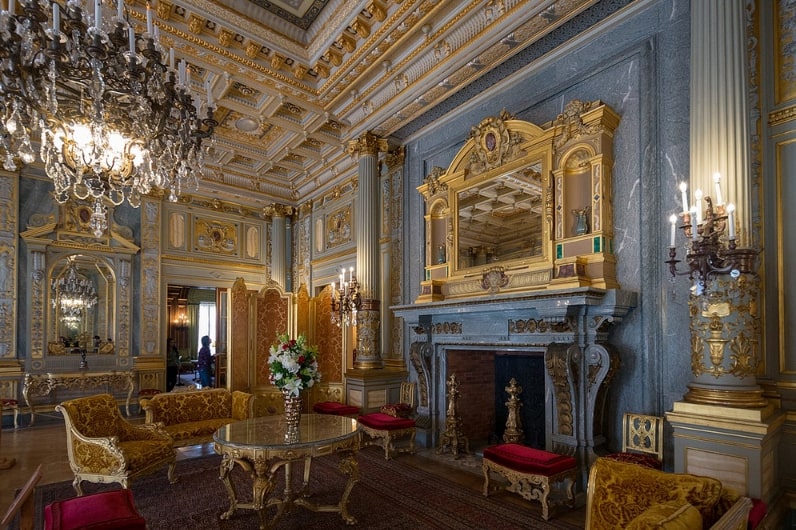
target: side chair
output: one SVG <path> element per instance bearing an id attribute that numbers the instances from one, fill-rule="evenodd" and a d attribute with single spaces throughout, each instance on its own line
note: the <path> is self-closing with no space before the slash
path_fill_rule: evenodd
<path id="1" fill-rule="evenodd" d="M 78 496 L 84 495 L 81 485 L 82 480 L 97 483 L 119 482 L 126 490 L 130 481 L 140 476 L 152 473 L 168 464 L 168 478 L 170 483 L 176 483 L 175 473 L 176 457 L 171 438 L 159 425 L 153 424 L 134 425 L 122 417 L 116 399 L 109 394 L 100 394 L 66 401 L 55 407 L 63 415 L 67 432 L 67 450 L 70 466 L 75 476 L 73 486 Z"/>

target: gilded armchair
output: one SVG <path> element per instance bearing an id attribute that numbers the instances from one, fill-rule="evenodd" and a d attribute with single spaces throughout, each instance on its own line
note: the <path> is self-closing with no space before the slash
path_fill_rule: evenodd
<path id="1" fill-rule="evenodd" d="M 70 466 L 75 475 L 73 485 L 79 497 L 83 495 L 81 484 L 83 480 L 98 483 L 118 482 L 126 489 L 130 480 L 155 471 L 168 463 L 168 478 L 170 483 L 176 482 L 174 475 L 176 454 L 172 446 L 172 439 L 158 424 L 133 425 L 122 417 L 115 399 L 108 393 L 63 402 L 56 408 L 64 417 L 67 434 L 67 449 Z"/>

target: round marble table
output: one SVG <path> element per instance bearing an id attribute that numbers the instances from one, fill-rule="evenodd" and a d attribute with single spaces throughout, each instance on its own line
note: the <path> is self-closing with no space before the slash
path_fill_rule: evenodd
<path id="1" fill-rule="evenodd" d="M 258 512 L 261 529 L 273 528 L 287 508 L 296 505 L 315 511 L 340 513 L 346 524 L 355 524 L 356 520 L 347 510 L 348 496 L 359 478 L 356 456 L 360 446 L 360 433 L 357 421 L 348 417 L 314 414 L 303 414 L 301 420 L 297 438 L 288 439 L 283 416 L 260 417 L 231 423 L 217 430 L 213 436 L 215 451 L 223 457 L 219 474 L 226 487 L 230 501 L 230 509 L 220 517 L 228 520 L 238 508 L 252 509 Z M 335 454 L 342 458 L 338 467 L 348 478 L 340 502 L 334 505 L 316 505 L 310 501 L 308 489 L 312 458 Z M 234 485 L 230 479 L 230 474 L 236 463 L 253 476 L 253 494 L 251 503 L 239 503 Z M 304 478 L 302 490 L 294 493 L 291 484 L 292 463 L 304 460 Z M 278 473 L 282 468 L 285 476 L 285 488 L 282 495 L 273 495 Z M 269 520 L 266 512 L 271 505 L 276 507 L 276 514 Z"/>

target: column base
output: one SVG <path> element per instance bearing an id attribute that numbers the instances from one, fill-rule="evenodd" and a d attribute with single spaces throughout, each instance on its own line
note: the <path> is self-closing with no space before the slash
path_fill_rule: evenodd
<path id="1" fill-rule="evenodd" d="M 384 404 L 397 403 L 400 398 L 400 385 L 407 380 L 408 375 L 406 371 L 384 370 L 362 370 L 354 369 L 346 371 L 345 375 L 346 385 L 346 403 L 359 407 L 362 413 L 378 412 Z"/>
<path id="2" fill-rule="evenodd" d="M 763 390 L 759 388 L 747 390 L 724 390 L 712 388 L 704 388 L 694 384 L 689 384 L 687 393 L 683 397 L 684 401 L 691 403 L 738 408 L 744 408 L 755 409 L 767 407 L 768 402 L 763 396 Z"/>
<path id="3" fill-rule="evenodd" d="M 672 411 L 665 415 L 673 428 L 674 452 L 674 472 L 714 477 L 741 494 L 771 502 L 778 493 L 778 474 L 777 447 L 786 415 L 772 404 L 756 409 L 737 408 L 730 406 L 710 405 L 681 401 L 675 403 Z"/>

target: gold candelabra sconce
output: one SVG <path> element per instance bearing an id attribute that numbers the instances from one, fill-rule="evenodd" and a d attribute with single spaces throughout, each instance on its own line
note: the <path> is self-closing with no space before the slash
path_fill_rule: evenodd
<path id="1" fill-rule="evenodd" d="M 332 321 L 339 327 L 343 326 L 356 325 L 357 313 L 361 306 L 361 296 L 359 290 L 359 285 L 355 275 L 353 267 L 349 268 L 347 277 L 345 268 L 341 269 L 339 290 L 335 288 L 335 283 L 330 284 L 332 293 L 331 297 Z"/>
<path id="2" fill-rule="evenodd" d="M 175 321 L 175 324 L 177 328 L 187 328 L 188 326 L 188 318 L 187 314 L 183 312 L 178 315 Z"/>
<path id="3" fill-rule="evenodd" d="M 728 274 L 733 278 L 738 278 L 742 274 L 755 274 L 757 250 L 752 248 L 741 248 L 737 247 L 735 220 L 735 208 L 733 204 L 724 204 L 721 197 L 720 176 L 716 173 L 713 178 L 716 185 L 716 206 L 710 196 L 704 196 L 699 189 L 694 193 L 695 203 L 689 208 L 686 183 L 681 183 L 680 188 L 683 204 L 683 211 L 678 215 L 673 213 L 669 219 L 671 227 L 668 265 L 673 278 L 679 275 L 688 275 L 692 282 L 691 293 L 696 296 L 707 295 L 709 280 L 718 275 Z M 677 226 L 678 216 L 682 222 L 680 227 L 687 239 L 685 261 L 688 269 L 683 271 L 678 270 L 678 265 L 682 260 L 677 259 Z"/>

